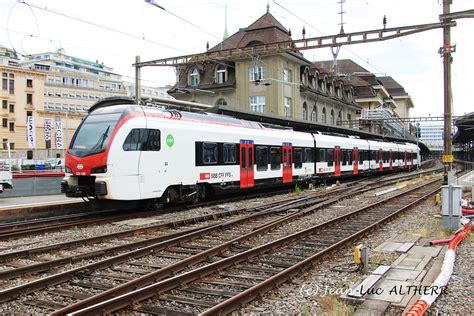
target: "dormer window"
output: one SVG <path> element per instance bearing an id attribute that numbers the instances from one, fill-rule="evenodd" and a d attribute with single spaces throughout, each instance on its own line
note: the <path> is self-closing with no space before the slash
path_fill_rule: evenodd
<path id="1" fill-rule="evenodd" d="M 326 80 L 324 79 L 323 78 L 320 82 L 320 91 L 324 93 L 326 92 Z"/>
<path id="2" fill-rule="evenodd" d="M 226 82 L 227 80 L 227 67 L 224 65 L 218 65 L 216 69 L 215 79 L 215 83 L 221 84 Z"/>
<path id="3" fill-rule="evenodd" d="M 199 72 L 197 68 L 193 68 L 191 72 L 190 71 L 189 80 L 189 85 L 192 86 L 198 86 L 199 84 Z"/>
<path id="4" fill-rule="evenodd" d="M 327 84 L 329 85 L 329 91 L 330 95 L 334 95 L 334 84 L 332 83 Z"/>

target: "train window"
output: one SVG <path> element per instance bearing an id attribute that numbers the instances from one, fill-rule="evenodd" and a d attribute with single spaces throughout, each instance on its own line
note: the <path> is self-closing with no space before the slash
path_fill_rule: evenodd
<path id="1" fill-rule="evenodd" d="M 160 138 L 160 131 L 152 129 L 132 129 L 127 137 L 124 142 L 122 147 L 124 151 L 159 151 L 161 147 Z"/>
<path id="2" fill-rule="evenodd" d="M 246 170 L 246 149 L 245 147 L 241 147 L 241 168 L 242 170 Z"/>
<path id="3" fill-rule="evenodd" d="M 305 163 L 310 162 L 314 161 L 313 160 L 312 155 L 312 149 L 310 148 L 305 148 L 304 151 L 304 161 Z"/>
<path id="4" fill-rule="evenodd" d="M 376 151 L 370 150 L 372 151 L 369 151 L 370 156 L 370 160 L 374 160 L 375 161 L 377 160 L 377 156 Z"/>
<path id="5" fill-rule="evenodd" d="M 264 171 L 268 170 L 268 147 L 266 146 L 256 146 L 255 151 L 256 155 L 256 159 L 255 159 L 257 167 L 257 171 Z"/>
<path id="6" fill-rule="evenodd" d="M 294 168 L 296 169 L 300 169 L 302 168 L 303 158 L 303 152 L 302 148 L 294 148 Z"/>
<path id="7" fill-rule="evenodd" d="M 352 150 L 347 150 L 346 154 L 347 158 L 347 164 L 350 165 L 352 164 Z"/>
<path id="8" fill-rule="evenodd" d="M 326 149 L 318 149 L 319 152 L 318 157 L 318 162 L 326 162 L 326 158 L 327 154 Z"/>
<path id="9" fill-rule="evenodd" d="M 236 145 L 234 144 L 223 143 L 223 159 L 224 163 L 228 164 L 232 163 L 236 163 Z"/>
<path id="10" fill-rule="evenodd" d="M 217 162 L 217 144 L 215 143 L 202 143 L 202 159 L 204 164 L 216 164 Z"/>
<path id="11" fill-rule="evenodd" d="M 132 129 L 126 138 L 122 147 L 124 151 L 137 151 L 139 147 L 138 146 L 140 138 L 140 134 L 142 129 Z"/>
<path id="12" fill-rule="evenodd" d="M 365 153 L 365 151 L 363 150 L 359 150 L 359 158 L 358 156 L 359 160 L 359 164 L 363 164 Z"/>
<path id="13" fill-rule="evenodd" d="M 253 158 L 253 147 L 249 147 L 248 149 L 249 157 L 249 170 L 252 170 L 253 168 L 253 163 L 254 165 Z"/>
<path id="14" fill-rule="evenodd" d="M 328 166 L 333 166 L 334 162 L 334 149 L 327 149 L 326 152 L 326 159 Z"/>
<path id="15" fill-rule="evenodd" d="M 281 169 L 281 148 L 279 147 L 271 147 L 270 150 L 270 156 L 271 170 L 277 170 Z"/>
<path id="16" fill-rule="evenodd" d="M 160 141 L 160 132 L 159 130 L 151 129 L 149 132 L 146 151 L 147 150 L 150 151 L 159 151 L 161 146 Z"/>

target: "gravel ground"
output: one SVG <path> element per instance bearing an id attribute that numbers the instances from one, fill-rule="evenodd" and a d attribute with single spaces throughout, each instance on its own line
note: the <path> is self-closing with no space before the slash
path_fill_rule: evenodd
<path id="1" fill-rule="evenodd" d="M 446 238 L 449 234 L 443 231 L 438 207 L 434 207 L 432 199 L 428 199 L 410 211 L 403 214 L 382 227 L 358 240 L 350 245 L 340 249 L 337 254 L 329 255 L 315 267 L 275 290 L 269 292 L 260 299 L 248 304 L 239 312 L 243 314 L 258 315 L 275 315 L 322 314 L 337 315 L 341 314 L 352 315 L 357 307 L 339 299 L 340 292 L 347 289 L 362 277 L 362 273 L 335 272 L 331 269 L 336 266 L 351 262 L 352 258 L 353 246 L 361 243 L 372 249 L 393 236 L 421 234 L 421 238 L 417 244 L 425 245 L 432 239 Z M 430 311 L 443 313 L 472 315 L 474 311 L 474 304 L 471 298 L 473 293 L 472 281 L 474 276 L 470 271 L 474 265 L 473 242 L 472 235 L 469 240 L 460 246 L 453 276 L 449 284 L 449 293 L 438 300 Z M 390 264 L 399 256 L 376 253 L 374 251 L 371 256 L 373 270 L 380 264 Z M 391 309 L 388 313 L 399 314 L 401 310 Z M 336 295 L 330 295 L 330 290 L 339 291 Z"/>
<path id="2" fill-rule="evenodd" d="M 276 235 L 286 234 L 300 230 L 305 227 L 319 223 L 338 215 L 348 212 L 348 210 L 359 207 L 364 203 L 368 203 L 368 197 L 373 194 L 366 193 L 367 196 L 344 201 L 340 204 L 332 206 L 321 212 L 317 211 L 310 221 L 307 219 L 294 222 L 272 232 L 272 235 L 261 236 L 255 243 L 260 244 L 274 240 Z M 222 211 L 223 208 L 234 209 L 245 207 L 249 207 L 284 198 L 290 195 L 279 195 L 277 196 L 224 204 L 226 205 L 214 206 L 185 211 L 181 213 L 169 214 L 163 214 L 150 218 L 164 222 L 172 219 L 193 217 L 199 215 L 208 214 Z M 58 240 L 58 238 L 69 238 L 76 239 L 83 238 L 84 234 L 90 236 L 101 235 L 104 230 L 108 234 L 118 228 L 123 230 L 124 228 L 117 225 L 108 224 L 95 227 L 87 227 L 83 229 L 75 229 L 65 232 L 46 234 L 42 236 L 52 241 Z M 302 305 L 300 309 L 287 308 L 284 314 L 290 312 L 296 313 L 299 311 L 304 311 L 306 305 Z M 335 279 L 340 282 L 346 282 L 353 281 L 350 274 L 343 278 L 339 277 Z M 36 246 L 44 240 L 35 240 L 31 238 L 24 244 L 28 243 L 32 246 Z M 4 305 L 0 307 L 0 312 L 16 310 L 10 306 L 7 307 Z M 348 255 L 352 253 L 352 249 L 348 249 Z M 71 264 L 62 268 L 72 268 Z M 330 280 L 326 280 L 333 286 L 340 284 L 332 284 Z M 270 304 L 274 307 L 278 305 L 274 302 Z M 257 312 L 262 307 L 256 307 Z M 320 307 L 317 303 L 314 307 Z M 321 302 L 323 307 L 325 302 Z M 125 229 L 131 228 L 126 226 Z M 303 298 L 307 301 L 309 299 Z M 0 247 L 5 245 L 1 244 Z M 390 194 L 396 194 L 396 192 Z"/>
<path id="3" fill-rule="evenodd" d="M 267 243 L 287 235 L 291 234 L 321 223 L 335 217 L 349 212 L 364 205 L 366 205 L 380 199 L 374 196 L 374 191 L 369 191 L 359 196 L 339 202 L 324 209 L 318 210 L 314 213 L 284 224 L 280 227 L 273 229 L 271 232 L 261 236 L 257 236 L 246 242 L 245 245 L 253 247 Z M 173 302 L 168 302 L 164 303 L 156 298 L 152 300 L 152 304 L 158 304 L 173 308 L 169 305 Z M 384 197 L 397 194 L 412 187 L 411 186 L 401 190 L 384 195 Z M 272 307 L 277 306 L 277 303 L 271 302 Z M 286 314 L 290 310 L 286 310 L 281 314 Z M 265 311 L 258 308 L 257 308 L 257 311 Z M 377 189 L 376 193 L 383 189 Z M 350 281 L 347 277 L 344 281 Z M 380 258 L 380 261 L 386 258 Z M 251 273 L 255 275 L 257 273 L 253 272 Z M 226 280 L 230 280 L 230 278 L 225 278 Z M 234 280 L 238 282 L 243 280 Z M 331 284 L 331 286 L 336 286 L 335 284 Z"/>
<path id="4" fill-rule="evenodd" d="M 33 248 L 57 243 L 58 241 L 65 242 L 87 238 L 119 232 L 126 230 L 179 220 L 191 218 L 208 214 L 220 213 L 224 210 L 231 210 L 255 206 L 292 196 L 291 193 L 267 197 L 251 199 L 243 201 L 222 204 L 205 207 L 200 207 L 173 213 L 161 213 L 157 212 L 157 215 L 145 218 L 152 224 L 132 225 L 134 226 L 117 223 L 113 223 L 94 225 L 83 227 L 75 227 L 61 231 L 29 236 L 12 240 L 0 241 L 0 254 L 5 253 Z"/>

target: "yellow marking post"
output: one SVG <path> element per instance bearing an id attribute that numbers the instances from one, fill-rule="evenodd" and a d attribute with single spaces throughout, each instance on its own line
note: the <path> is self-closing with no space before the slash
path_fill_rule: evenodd
<path id="1" fill-rule="evenodd" d="M 362 262 L 362 253 L 361 253 L 363 246 L 362 244 L 358 245 L 354 248 L 354 263 L 357 264 L 361 264 Z"/>
<path id="2" fill-rule="evenodd" d="M 442 162 L 445 163 L 451 163 L 455 160 L 454 159 L 453 155 L 443 155 L 442 158 Z"/>

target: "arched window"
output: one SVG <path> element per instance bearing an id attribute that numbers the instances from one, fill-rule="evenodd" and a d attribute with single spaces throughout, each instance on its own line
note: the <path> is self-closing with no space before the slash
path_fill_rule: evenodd
<path id="1" fill-rule="evenodd" d="M 330 95 L 334 95 L 334 81 L 328 84 L 329 86 L 329 91 Z"/>
<path id="2" fill-rule="evenodd" d="M 318 107 L 314 106 L 311 114 L 311 121 L 316 122 L 317 122 L 317 108 Z"/>
<path id="3" fill-rule="evenodd" d="M 335 124 L 335 121 L 334 110 L 331 110 L 330 115 L 330 124 L 333 125 Z"/>
<path id="4" fill-rule="evenodd" d="M 225 99 L 221 98 L 217 100 L 216 103 L 217 106 L 227 106 L 227 103 Z"/>
<path id="5" fill-rule="evenodd" d="M 302 114 L 302 118 L 303 120 L 307 120 L 308 118 L 308 113 L 307 106 L 306 102 L 303 103 Z"/>
<path id="6" fill-rule="evenodd" d="M 226 82 L 227 80 L 227 68 L 225 65 L 221 65 L 221 64 L 216 67 L 215 79 L 215 83 L 221 84 Z"/>
<path id="7" fill-rule="evenodd" d="M 199 72 L 197 68 L 193 68 L 191 72 L 190 73 L 189 78 L 189 82 L 190 86 L 198 86 L 199 84 Z"/>
<path id="8" fill-rule="evenodd" d="M 340 110 L 338 113 L 336 124 L 336 125 L 341 126 L 342 124 L 342 114 Z"/>
<path id="9" fill-rule="evenodd" d="M 326 114 L 326 110 L 327 109 L 323 108 L 322 113 L 322 121 L 323 123 L 327 123 Z"/>
<path id="10" fill-rule="evenodd" d="M 354 127 L 353 126 L 351 114 L 347 114 L 347 120 L 350 128 Z"/>

